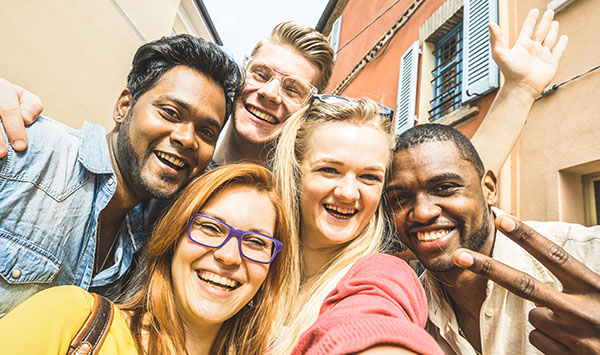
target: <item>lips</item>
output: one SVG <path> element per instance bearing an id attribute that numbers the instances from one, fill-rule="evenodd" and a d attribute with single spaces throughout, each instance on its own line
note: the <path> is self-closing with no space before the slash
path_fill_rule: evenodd
<path id="1" fill-rule="evenodd" d="M 278 120 L 273 116 L 269 114 L 262 112 L 255 108 L 250 106 L 246 106 L 246 110 L 259 119 L 268 123 L 273 124 L 273 125 L 278 124 Z"/>
<path id="2" fill-rule="evenodd" d="M 155 151 L 155 154 L 159 159 L 162 162 L 176 170 L 181 170 L 187 167 L 188 165 L 187 163 L 180 158 L 176 156 L 163 152 L 159 151 Z"/>
<path id="3" fill-rule="evenodd" d="M 325 204 L 323 205 L 326 211 L 331 215 L 339 219 L 348 219 L 355 215 L 358 211 L 357 209 L 347 208 L 345 208 L 331 204 Z"/>
<path id="4" fill-rule="evenodd" d="M 206 271 L 198 271 L 197 274 L 200 280 L 209 285 L 217 288 L 229 291 L 236 289 L 240 284 L 238 281 L 219 275 Z"/>
<path id="5" fill-rule="evenodd" d="M 433 241 L 441 238 L 445 236 L 450 233 L 451 230 L 447 229 L 440 229 L 442 230 L 422 231 L 416 233 L 418 241 Z"/>

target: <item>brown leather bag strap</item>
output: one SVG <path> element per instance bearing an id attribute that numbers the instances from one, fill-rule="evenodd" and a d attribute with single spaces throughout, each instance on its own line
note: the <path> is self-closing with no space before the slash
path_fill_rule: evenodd
<path id="1" fill-rule="evenodd" d="M 93 308 L 89 316 L 79 331 L 75 336 L 72 341 L 69 348 L 68 355 L 76 353 L 82 345 L 87 344 L 92 349 L 86 354 L 97 354 L 107 335 L 113 318 L 113 310 L 112 303 L 106 298 L 97 294 L 93 293 L 94 301 Z"/>

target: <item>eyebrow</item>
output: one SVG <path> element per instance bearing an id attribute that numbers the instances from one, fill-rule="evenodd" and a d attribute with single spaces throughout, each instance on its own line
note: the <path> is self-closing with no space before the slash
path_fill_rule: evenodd
<path id="1" fill-rule="evenodd" d="M 455 173 L 447 172 L 449 173 L 443 173 L 435 176 L 427 180 L 428 183 L 432 183 L 445 180 L 450 180 L 452 179 L 457 180 L 461 180 L 462 182 L 462 177 L 459 175 Z"/>
<path id="2" fill-rule="evenodd" d="M 163 95 L 159 96 L 159 100 L 165 100 L 173 102 L 184 109 L 189 113 L 191 113 L 195 116 L 201 116 L 190 104 L 178 98 L 171 95 Z M 208 117 L 204 116 L 204 120 L 209 124 L 220 130 L 222 129 L 221 124 L 216 119 L 212 117 Z"/>
<path id="3" fill-rule="evenodd" d="M 326 163 L 333 164 L 339 166 L 345 166 L 344 162 L 338 160 L 327 158 L 323 158 L 312 162 L 312 165 L 316 165 L 320 163 Z M 364 167 L 361 169 L 373 171 L 385 172 L 385 168 L 383 168 L 379 166 L 366 166 L 368 167 Z"/>
<path id="4" fill-rule="evenodd" d="M 210 212 L 204 211 L 199 211 L 198 214 L 200 214 L 216 219 L 233 227 L 239 230 L 241 230 L 230 223 L 224 218 L 220 217 L 220 216 Z M 242 230 L 245 231 L 254 232 L 266 235 L 272 237 L 270 233 L 266 231 L 259 228 L 253 228 L 249 230 Z"/>
<path id="5" fill-rule="evenodd" d="M 458 180 L 462 181 L 462 177 L 456 173 L 452 173 L 448 172 L 450 173 L 443 173 L 430 178 L 427 181 L 428 184 L 446 180 L 452 180 L 450 179 Z M 392 192 L 400 190 L 407 190 L 407 187 L 404 185 L 398 184 L 396 185 L 389 185 L 385 190 L 386 193 Z"/>

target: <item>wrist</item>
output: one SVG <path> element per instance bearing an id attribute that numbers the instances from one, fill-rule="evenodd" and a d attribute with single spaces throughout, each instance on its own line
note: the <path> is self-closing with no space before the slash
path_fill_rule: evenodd
<path id="1" fill-rule="evenodd" d="M 541 91 L 534 88 L 530 85 L 526 83 L 522 82 L 510 82 L 506 81 L 502 86 L 499 91 L 499 95 L 508 96 L 512 97 L 516 99 L 528 102 L 532 102 L 540 95 Z"/>

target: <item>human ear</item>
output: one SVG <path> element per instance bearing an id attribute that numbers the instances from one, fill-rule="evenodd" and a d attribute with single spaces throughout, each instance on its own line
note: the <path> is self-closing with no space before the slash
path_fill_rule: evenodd
<path id="1" fill-rule="evenodd" d="M 487 170 L 484 175 L 482 179 L 482 188 L 484 196 L 488 205 L 492 206 L 497 204 L 498 200 L 497 179 L 493 171 Z"/>
<path id="2" fill-rule="evenodd" d="M 124 89 L 121 93 L 115 104 L 113 115 L 113 119 L 117 124 L 121 124 L 131 108 L 132 98 L 131 94 L 128 89 Z"/>

